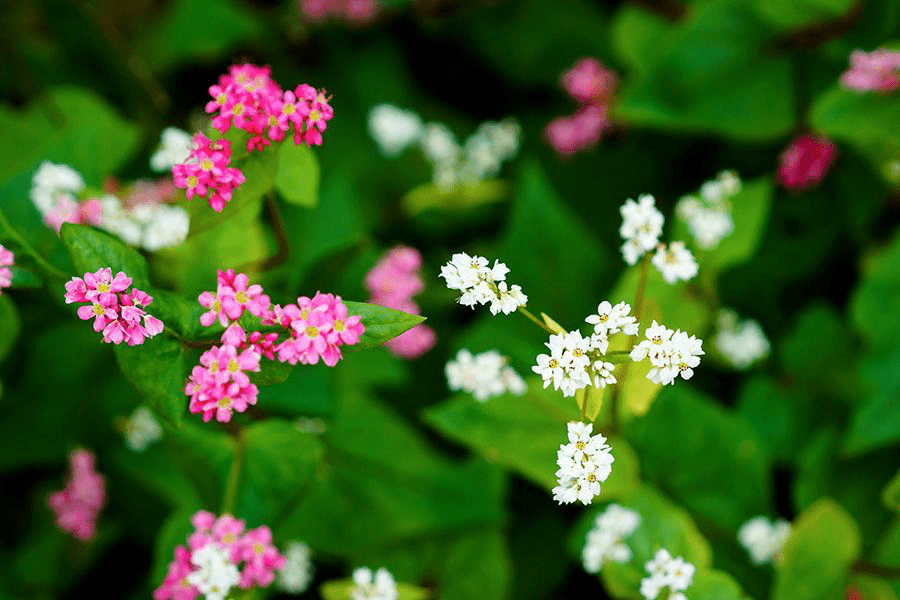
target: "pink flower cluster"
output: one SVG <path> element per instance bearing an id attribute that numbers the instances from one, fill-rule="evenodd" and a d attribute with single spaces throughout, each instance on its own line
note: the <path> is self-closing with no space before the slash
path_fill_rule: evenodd
<path id="1" fill-rule="evenodd" d="M 794 190 L 802 190 L 820 182 L 835 158 L 837 150 L 836 145 L 827 138 L 806 134 L 794 139 L 786 150 L 781 154 L 778 172 L 778 180 L 784 187 Z"/>
<path id="2" fill-rule="evenodd" d="M 191 413 L 202 413 L 204 422 L 208 422 L 215 416 L 219 422 L 230 422 L 233 411 L 244 412 L 248 406 L 257 404 L 258 387 L 250 382 L 247 372 L 259 372 L 261 355 L 250 347 L 242 350 L 235 346 L 224 344 L 220 347 L 213 347 L 200 356 L 200 365 L 194 366 L 184 392 L 190 397 L 189 409 Z"/>
<path id="3" fill-rule="evenodd" d="M 185 163 L 177 164 L 171 169 L 175 186 L 185 189 L 187 198 L 192 200 L 194 196 L 206 197 L 211 207 L 217 212 L 221 212 L 227 202 L 231 200 L 235 189 L 245 181 L 244 173 L 237 168 L 227 167 L 231 159 L 230 143 L 224 139 L 212 141 L 201 133 L 196 133 L 193 138 L 189 157 Z"/>
<path id="4" fill-rule="evenodd" d="M 10 267 L 14 265 L 15 261 L 13 252 L 9 250 L 0 243 L 0 293 L 2 293 L 2 289 L 11 286 L 12 274 Z"/>
<path id="5" fill-rule="evenodd" d="M 365 285 L 370 295 L 369 303 L 387 307 L 413 314 L 420 314 L 419 307 L 411 298 L 423 290 L 424 284 L 420 275 L 421 263 L 421 255 L 416 249 L 400 245 L 393 248 L 375 264 L 365 277 Z M 396 356 L 407 359 L 417 358 L 432 348 L 436 342 L 436 335 L 433 329 L 423 324 L 420 324 L 384 344 Z"/>
<path id="6" fill-rule="evenodd" d="M 163 331 L 164 325 L 160 320 L 146 312 L 145 308 L 151 304 L 153 299 L 150 295 L 136 288 L 127 291 L 133 280 L 122 272 L 118 272 L 114 278 L 109 267 L 90 273 L 85 273 L 84 278 L 74 277 L 65 284 L 65 303 L 84 303 L 76 312 L 82 320 L 94 319 L 94 330 L 103 333 L 103 342 L 119 344 L 125 341 L 130 346 L 142 344 L 146 338 L 151 338 Z"/>
<path id="7" fill-rule="evenodd" d="M 379 10 L 379 0 L 297 0 L 301 12 L 308 21 L 319 23 L 329 18 L 342 19 L 356 25 L 364 25 L 373 21 Z"/>
<path id="8" fill-rule="evenodd" d="M 860 50 L 852 51 L 850 59 L 850 68 L 841 75 L 840 82 L 844 88 L 859 92 L 875 91 L 885 93 L 892 92 L 900 88 L 900 51 L 892 50 L 885 48 L 880 48 L 868 53 Z"/>
<path id="9" fill-rule="evenodd" d="M 227 514 L 216 518 L 211 512 L 200 510 L 192 517 L 191 522 L 195 530 L 188 538 L 188 546 L 180 545 L 175 548 L 173 561 L 169 564 L 167 573 L 162 583 L 153 593 L 154 600 L 196 600 L 202 593 L 189 579 L 191 574 L 201 571 L 191 560 L 194 553 L 212 544 L 225 551 L 231 564 L 239 570 L 238 587 L 245 590 L 255 587 L 267 587 L 273 582 L 277 571 L 284 568 L 287 560 L 272 543 L 272 534 L 268 525 L 246 530 L 244 521 Z"/>
<path id="10" fill-rule="evenodd" d="M 95 457 L 92 452 L 85 450 L 75 450 L 69 456 L 71 474 L 65 488 L 49 496 L 48 504 L 55 514 L 57 526 L 80 540 L 89 540 L 94 537 L 98 515 L 106 501 L 104 478 L 95 471 Z"/>
<path id="11" fill-rule="evenodd" d="M 44 223 L 59 233 L 63 223 L 84 224 L 95 226 L 101 226 L 104 221 L 103 208 L 100 200 L 96 198 L 91 198 L 80 202 L 72 196 L 66 195 L 60 197 L 56 204 L 43 215 Z"/>
<path id="12" fill-rule="evenodd" d="M 562 88 L 580 105 L 575 114 L 556 118 L 548 124 L 545 133 L 550 144 L 559 154 L 568 156 L 580 151 L 594 147 L 610 125 L 608 113 L 609 105 L 618 82 L 618 76 L 614 71 L 605 68 L 599 60 L 592 58 L 583 58 L 561 76 Z"/>

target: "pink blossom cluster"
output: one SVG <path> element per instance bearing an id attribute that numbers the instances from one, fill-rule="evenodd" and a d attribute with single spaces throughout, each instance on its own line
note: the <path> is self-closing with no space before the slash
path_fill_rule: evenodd
<path id="1" fill-rule="evenodd" d="M 320 23 L 330 18 L 341 19 L 356 25 L 364 25 L 373 21 L 379 10 L 379 0 L 298 0 L 299 9 L 307 21 Z"/>
<path id="2" fill-rule="evenodd" d="M 825 137 L 806 134 L 794 139 L 786 150 L 781 154 L 778 172 L 778 180 L 784 187 L 794 190 L 802 190 L 820 182 L 835 158 L 837 150 L 836 145 Z"/>
<path id="3" fill-rule="evenodd" d="M 859 92 L 875 91 L 885 93 L 892 92 L 900 88 L 900 51 L 880 48 L 868 53 L 860 50 L 852 51 L 850 58 L 850 68 L 841 75 L 840 82 L 843 88 Z"/>
<path id="4" fill-rule="evenodd" d="M 239 169 L 228 166 L 231 159 L 230 143 L 223 139 L 212 141 L 201 133 L 196 133 L 193 138 L 189 157 L 185 163 L 176 164 L 171 170 L 176 187 L 185 189 L 187 198 L 192 200 L 194 196 L 206 197 L 211 207 L 217 212 L 221 212 L 226 204 L 232 199 L 234 190 L 245 181 L 244 173 Z"/>
<path id="5" fill-rule="evenodd" d="M 559 154 L 568 156 L 580 151 L 594 147 L 599 141 L 604 133 L 610 126 L 608 111 L 618 80 L 618 75 L 612 70 L 605 68 L 600 61 L 594 58 L 582 58 L 570 69 L 563 73 L 561 80 L 562 87 L 580 106 L 573 115 L 559 117 L 550 122 L 545 131 L 549 143 Z"/>
<path id="6" fill-rule="evenodd" d="M 200 364 L 193 368 L 184 392 L 190 397 L 189 409 L 191 413 L 202 413 L 204 422 L 208 422 L 215 416 L 219 422 L 227 422 L 231 420 L 233 411 L 244 412 L 248 406 L 257 404 L 258 387 L 250 382 L 248 372 L 259 372 L 261 355 L 252 348 L 240 349 L 234 345 L 224 344 L 212 348 L 201 355 Z"/>
<path id="7" fill-rule="evenodd" d="M 130 346 L 142 344 L 146 338 L 151 338 L 163 331 L 164 325 L 160 320 L 146 312 L 145 308 L 151 304 L 153 299 L 150 295 L 136 288 L 128 290 L 133 280 L 123 272 L 118 272 L 114 278 L 109 267 L 101 269 L 94 273 L 85 273 L 84 278 L 74 277 L 65 284 L 65 303 L 84 303 L 76 312 L 82 320 L 94 319 L 93 327 L 95 331 L 103 333 L 103 342 L 119 344 L 125 341 Z"/>
<path id="8" fill-rule="evenodd" d="M 104 477 L 95 471 L 95 457 L 92 452 L 85 450 L 76 450 L 69 454 L 70 477 L 64 489 L 49 495 L 48 504 L 55 514 L 57 526 L 80 540 L 89 540 L 94 537 L 98 515 L 106 501 Z"/>
<path id="9" fill-rule="evenodd" d="M 10 267 L 15 264 L 15 258 L 13 252 L 0 244 L 0 293 L 2 293 L 2 289 L 11 286 L 12 274 Z"/>
<path id="10" fill-rule="evenodd" d="M 101 226 L 104 221 L 102 202 L 96 198 L 92 198 L 80 201 L 70 196 L 66 195 L 60 197 L 54 206 L 45 212 L 43 216 L 44 223 L 59 233 L 63 223 L 82 224 L 97 226 Z"/>
<path id="11" fill-rule="evenodd" d="M 370 295 L 369 303 L 387 307 L 413 314 L 420 314 L 419 306 L 411 298 L 425 289 L 420 273 L 422 259 L 419 251 L 399 244 L 387 252 L 366 275 L 364 283 Z M 432 348 L 436 342 L 436 335 L 433 329 L 423 324 L 419 324 L 384 344 L 396 356 L 407 359 L 417 358 Z"/>
<path id="12" fill-rule="evenodd" d="M 239 570 L 238 587 L 245 590 L 255 587 L 267 587 L 273 582 L 277 571 L 284 568 L 287 560 L 272 543 L 272 534 L 268 525 L 246 530 L 244 521 L 227 514 L 217 517 L 208 511 L 200 510 L 192 517 L 191 522 L 195 530 L 188 538 L 188 546 L 180 545 L 175 548 L 173 561 L 169 564 L 167 573 L 162 583 L 153 593 L 154 600 L 194 600 L 201 595 L 201 590 L 192 583 L 191 573 L 198 574 L 202 569 L 191 562 L 194 553 L 212 544 L 225 552 L 230 563 Z"/>

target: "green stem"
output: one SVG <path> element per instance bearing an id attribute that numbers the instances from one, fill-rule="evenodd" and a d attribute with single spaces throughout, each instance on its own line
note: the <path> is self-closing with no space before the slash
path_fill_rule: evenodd
<path id="1" fill-rule="evenodd" d="M 851 568 L 851 572 L 861 574 L 866 574 L 889 579 L 900 579 L 900 566 L 885 566 L 870 563 L 860 560 L 855 563 Z"/>
<path id="2" fill-rule="evenodd" d="M 245 448 L 245 438 L 243 429 L 238 429 L 234 445 L 234 453 L 231 466 L 226 483 L 222 507 L 221 514 L 231 514 L 234 509 L 243 465 Z"/>
<path id="3" fill-rule="evenodd" d="M 0 223 L 21 250 L 30 257 L 41 270 L 48 276 L 65 280 L 69 279 L 71 276 L 65 273 L 50 263 L 38 254 L 32 247 L 12 226 L 7 220 L 1 210 L 0 212 Z"/>
<path id="4" fill-rule="evenodd" d="M 555 332 L 548 327 L 544 322 L 536 317 L 529 311 L 523 306 L 518 306 L 517 312 L 522 314 L 538 326 L 545 331 L 549 333 L 554 334 Z"/>

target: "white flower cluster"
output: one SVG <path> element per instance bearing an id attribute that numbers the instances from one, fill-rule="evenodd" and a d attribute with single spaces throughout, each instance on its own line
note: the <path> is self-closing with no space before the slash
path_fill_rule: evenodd
<path id="1" fill-rule="evenodd" d="M 124 434 L 126 446 L 136 452 L 143 452 L 152 444 L 162 438 L 162 428 L 151 411 L 147 407 L 139 406 L 126 422 Z"/>
<path id="2" fill-rule="evenodd" d="M 567 426 L 569 443 L 560 445 L 557 455 L 557 464 L 559 468 L 556 473 L 558 485 L 552 489 L 554 499 L 561 504 L 568 504 L 578 500 L 585 504 L 590 504 L 593 498 L 601 493 L 600 483 L 605 481 L 611 473 L 611 466 L 614 460 L 605 436 L 598 434 L 592 436 L 592 423 L 569 422 Z"/>
<path id="3" fill-rule="evenodd" d="M 605 562 L 610 561 L 624 564 L 632 559 L 632 550 L 622 541 L 640 527 L 641 520 L 640 515 L 634 511 L 613 503 L 608 506 L 606 510 L 595 518 L 594 525 L 588 533 L 585 546 L 582 552 L 582 560 L 585 570 L 589 573 L 595 574 L 599 572 Z"/>
<path id="4" fill-rule="evenodd" d="M 687 600 L 683 592 L 691 585 L 695 571 L 695 566 L 687 562 L 681 557 L 673 558 L 667 550 L 661 549 L 656 552 L 654 559 L 646 563 L 645 567 L 649 575 L 641 580 L 640 593 L 646 600 L 655 600 L 665 588 L 669 590 L 667 600 Z"/>
<path id="5" fill-rule="evenodd" d="M 527 387 L 524 381 L 508 363 L 508 359 L 494 350 L 473 355 L 467 349 L 462 349 L 457 354 L 454 360 L 449 361 L 446 365 L 445 370 L 449 389 L 456 391 L 460 390 L 471 394 L 480 402 L 486 402 L 489 398 L 501 395 L 507 392 L 520 396 L 525 393 Z"/>
<path id="6" fill-rule="evenodd" d="M 648 357 L 653 367 L 646 377 L 655 383 L 665 385 L 673 383 L 679 374 L 685 381 L 693 376 L 693 369 L 699 365 L 701 356 L 705 354 L 702 349 L 702 341 L 680 330 L 674 331 L 659 324 L 654 320 L 651 326 L 644 331 L 646 339 L 633 348 L 630 354 L 631 361 L 638 362 Z"/>
<path id="7" fill-rule="evenodd" d="M 396 600 L 400 596 L 394 579 L 390 572 L 381 567 L 373 574 L 372 570 L 366 567 L 361 567 L 354 570 L 353 575 L 354 586 L 350 591 L 350 600 Z"/>
<path id="8" fill-rule="evenodd" d="M 299 541 L 292 541 L 287 545 L 284 555 L 286 559 L 284 568 L 278 573 L 277 586 L 279 590 L 292 594 L 300 594 L 307 590 L 313 578 L 313 568 L 309 546 Z"/>
<path id="9" fill-rule="evenodd" d="M 496 177 L 503 163 L 516 155 L 519 147 L 520 126 L 513 118 L 497 122 L 484 122 L 461 146 L 447 126 L 440 123 L 423 124 L 422 119 L 413 111 L 405 110 L 389 104 L 380 104 L 370 109 L 368 122 L 369 132 L 384 154 L 391 157 L 396 156 L 412 145 L 418 144 L 427 160 L 433 165 L 433 183 L 442 189 L 451 190 L 460 184 L 475 185 L 481 180 Z"/>
<path id="10" fill-rule="evenodd" d="M 124 206 L 119 199 L 111 195 L 106 195 L 101 199 L 103 214 L 102 228 L 118 236 L 129 245 L 141 247 L 152 252 L 165 248 L 177 246 L 185 240 L 189 231 L 190 220 L 187 212 L 179 206 L 159 203 L 149 204 L 138 204 L 131 208 Z"/>
<path id="11" fill-rule="evenodd" d="M 191 143 L 192 139 L 190 133 L 174 127 L 167 127 L 162 131 L 160 145 L 150 159 L 151 168 L 157 172 L 163 172 L 171 170 L 175 165 L 185 162 L 190 155 Z"/>
<path id="12" fill-rule="evenodd" d="M 723 238 L 731 234 L 735 227 L 729 211 L 728 199 L 738 193 L 741 188 L 741 181 L 734 171 L 723 171 L 714 179 L 703 184 L 700 189 L 699 196 L 689 195 L 682 197 L 676 206 L 676 213 L 679 218 L 686 222 L 699 247 L 705 250 L 715 248 Z"/>
<path id="13" fill-rule="evenodd" d="M 735 367 L 742 370 L 746 369 L 754 362 L 768 355 L 770 348 L 770 344 L 758 322 L 751 319 L 740 321 L 735 312 L 729 309 L 720 309 L 717 320 L 717 330 L 714 341 L 719 352 Z"/>
<path id="14" fill-rule="evenodd" d="M 666 245 L 659 242 L 665 217 L 655 207 L 654 196 L 645 194 L 639 197 L 637 202 L 629 198 L 620 209 L 623 220 L 619 233 L 625 241 L 621 249 L 625 261 L 630 265 L 635 265 L 643 255 L 656 248 L 652 261 L 667 282 L 672 284 L 680 280 L 689 280 L 698 274 L 698 266 L 693 255 L 683 242 L 674 241 Z"/>
<path id="15" fill-rule="evenodd" d="M 748 552 L 753 562 L 757 564 L 762 564 L 779 561 L 781 553 L 791 533 L 791 524 L 785 520 L 769 521 L 765 516 L 758 516 L 744 523 L 738 531 L 738 539 Z"/>
<path id="16" fill-rule="evenodd" d="M 85 188 L 85 183 L 81 174 L 68 165 L 57 164 L 47 161 L 43 161 L 33 177 L 31 190 L 29 195 L 34 205 L 43 216 L 49 211 L 56 209 L 61 201 L 71 204 L 77 203 L 77 195 Z"/>
<path id="17" fill-rule="evenodd" d="M 598 305 L 598 313 L 587 317 L 585 321 L 595 327 L 590 337 L 583 337 L 579 330 L 560 334 L 551 334 L 546 345 L 551 353 L 538 355 L 536 359 L 537 365 L 532 367 L 533 371 L 542 377 L 545 389 L 552 383 L 555 390 L 561 390 L 565 397 L 573 396 L 578 390 L 590 385 L 600 388 L 616 383 L 613 363 L 602 360 L 608 350 L 609 336 L 618 333 L 631 336 L 639 333 L 635 317 L 629 315 L 631 306 L 623 302 L 613 306 L 607 300 Z"/>
<path id="18" fill-rule="evenodd" d="M 191 558 L 191 564 L 199 568 L 187 575 L 186 582 L 194 586 L 205 596 L 206 600 L 225 600 L 233 586 L 237 586 L 240 580 L 239 568 L 231 562 L 230 551 L 213 542 L 193 552 Z"/>
<path id="19" fill-rule="evenodd" d="M 488 267 L 488 259 L 478 256 L 470 256 L 464 253 L 458 253 L 453 255 L 451 260 L 441 268 L 440 277 L 444 278 L 449 288 L 463 292 L 457 302 L 467 306 L 490 304 L 490 312 L 495 315 L 499 312 L 508 314 L 527 304 L 527 297 L 518 285 L 508 285 L 505 279 L 509 269 L 505 264 L 495 260 L 494 267 Z"/>

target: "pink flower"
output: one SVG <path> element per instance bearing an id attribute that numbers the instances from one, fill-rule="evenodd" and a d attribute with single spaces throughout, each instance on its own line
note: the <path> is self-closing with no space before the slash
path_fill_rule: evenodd
<path id="1" fill-rule="evenodd" d="M 59 233 L 63 223 L 86 224 L 97 226 L 102 224 L 102 206 L 99 199 L 91 199 L 81 202 L 69 195 L 63 195 L 57 200 L 55 205 L 43 215 L 44 223 Z"/>
<path id="2" fill-rule="evenodd" d="M 2 293 L 2 289 L 11 286 L 12 274 L 10 267 L 15 264 L 15 258 L 13 253 L 2 245 L 0 245 L 0 293 Z"/>
<path id="3" fill-rule="evenodd" d="M 386 342 L 385 345 L 391 353 L 400 358 L 409 360 L 417 358 L 425 353 L 433 347 L 436 343 L 436 335 L 433 329 L 423 324 L 418 324 L 409 330 L 398 336 Z"/>
<path id="4" fill-rule="evenodd" d="M 852 51 L 850 59 L 850 68 L 841 75 L 840 82 L 843 88 L 859 92 L 873 91 L 887 93 L 897 90 L 900 86 L 900 51 L 892 50 L 885 48 L 880 48 L 869 53 L 859 50 Z"/>
<path id="5" fill-rule="evenodd" d="M 84 280 L 86 286 L 85 297 L 87 301 L 93 301 L 99 297 L 115 298 L 115 294 L 126 290 L 132 284 L 132 279 L 123 272 L 119 271 L 113 279 L 110 267 L 100 269 L 94 273 L 85 273 Z"/>
<path id="6" fill-rule="evenodd" d="M 95 331 L 102 332 L 104 342 L 118 344 L 124 341 L 131 346 L 141 344 L 148 338 L 152 338 L 164 330 L 164 324 L 157 318 L 147 313 L 145 309 L 153 300 L 151 296 L 134 287 L 129 293 L 123 293 L 131 286 L 132 280 L 121 271 L 113 278 L 110 268 L 103 268 L 94 273 L 85 273 L 84 278 L 74 277 L 65 284 L 65 303 L 84 303 L 77 310 L 78 317 L 83 320 L 94 319 L 93 327 Z"/>
<path id="7" fill-rule="evenodd" d="M 69 456 L 71 474 L 66 486 L 63 490 L 50 495 L 48 503 L 56 515 L 57 526 L 80 540 L 91 540 L 95 534 L 97 517 L 106 501 L 104 478 L 95 471 L 95 456 L 88 450 L 75 450 Z"/>
<path id="8" fill-rule="evenodd" d="M 222 299 L 222 307 L 230 319 L 235 320 L 239 319 L 246 308 L 251 314 L 258 317 L 268 310 L 271 303 L 269 297 L 263 293 L 263 289 L 259 284 L 248 285 L 248 276 L 242 273 L 235 275 L 228 292 Z"/>
<path id="9" fill-rule="evenodd" d="M 575 115 L 567 117 L 559 117 L 555 119 L 547 126 L 545 133 L 550 144 L 559 154 L 566 156 L 594 147 L 600 139 L 605 129 L 609 127 L 606 108 L 598 105 L 585 105 Z"/>
<path id="10" fill-rule="evenodd" d="M 174 165 L 172 172 L 175 185 L 186 190 L 187 199 L 191 199 L 195 196 L 206 197 L 211 207 L 217 212 L 221 212 L 227 202 L 231 200 L 234 190 L 244 182 L 245 176 L 239 169 L 228 167 L 231 159 L 231 150 L 229 141 L 224 139 L 212 141 L 201 133 L 194 135 L 191 152 L 186 162 Z"/>
<path id="11" fill-rule="evenodd" d="M 241 540 L 237 555 L 239 560 L 244 561 L 244 568 L 239 585 L 243 589 L 248 589 L 256 585 L 260 587 L 266 587 L 274 581 L 276 571 L 285 567 L 286 559 L 272 543 L 272 533 L 268 526 L 262 526 L 246 532 Z"/>
<path id="12" fill-rule="evenodd" d="M 582 58 L 570 69 L 564 72 L 561 78 L 561 83 L 563 87 L 570 96 L 577 101 L 586 103 L 591 102 L 605 104 L 612 96 L 618 81 L 617 72 L 604 68 L 600 61 L 594 58 Z"/>
<path id="13" fill-rule="evenodd" d="M 167 573 L 161 585 L 153 591 L 153 600 L 194 600 L 200 595 L 200 591 L 194 586 L 187 582 L 187 577 L 193 569 L 191 561 L 191 552 L 180 545 L 175 548 L 173 561 L 169 564 Z"/>
<path id="14" fill-rule="evenodd" d="M 834 143 L 823 137 L 806 134 L 795 139 L 781 155 L 778 173 L 778 180 L 786 188 L 796 190 L 804 189 L 820 182 L 824 177 L 835 157 L 837 149 Z"/>

